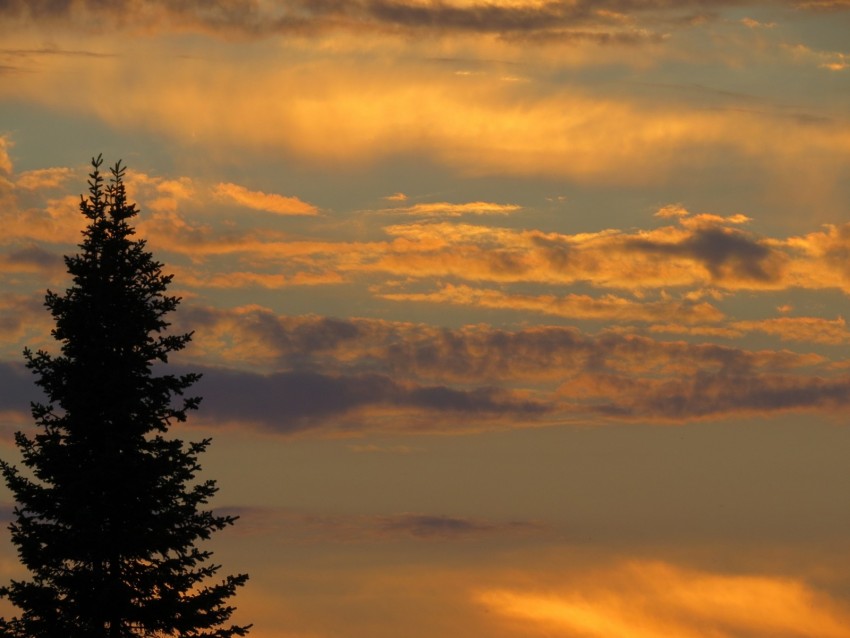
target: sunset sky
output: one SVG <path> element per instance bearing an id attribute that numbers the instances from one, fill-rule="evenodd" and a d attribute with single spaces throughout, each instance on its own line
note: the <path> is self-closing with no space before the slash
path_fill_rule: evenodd
<path id="1" fill-rule="evenodd" d="M 248 571 L 252 578 L 235 599 L 237 622 L 253 622 L 255 638 L 793 638 L 850 638 L 850 256 L 850 0 L 0 0 L 0 458 L 18 460 L 11 433 L 32 428 L 27 401 L 38 396 L 21 354 L 23 347 L 53 347 L 43 293 L 68 286 L 62 255 L 74 252 L 84 223 L 78 209 L 92 155 L 126 163 L 130 198 L 139 204 L 138 233 L 175 278 L 171 291 L 184 299 L 173 320 L 175 330 L 195 330 L 193 345 L 172 362 L 176 369 L 202 371 L 203 408 L 173 434 L 188 439 L 214 437 L 203 470 L 222 487 L 214 505 L 242 518 L 210 544 L 226 574 Z M 0 542 L 0 578 L 23 576 L 7 534 Z M 4 488 L 0 503 L 8 513 L 12 498 Z"/>

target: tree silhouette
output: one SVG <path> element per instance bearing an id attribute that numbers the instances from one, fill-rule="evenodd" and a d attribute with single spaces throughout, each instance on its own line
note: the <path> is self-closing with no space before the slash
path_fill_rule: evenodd
<path id="1" fill-rule="evenodd" d="M 31 405 L 38 433 L 31 437 L 18 432 L 15 439 L 27 470 L 21 471 L 7 462 L 0 462 L 0 469 L 17 502 L 10 531 L 21 561 L 31 574 L 31 581 L 13 581 L 0 592 L 22 611 L 18 617 L 0 620 L 0 635 L 22 638 L 228 637 L 246 635 L 248 626 L 224 626 L 235 609 L 226 602 L 247 579 L 247 574 L 215 579 L 220 566 L 210 563 L 211 553 L 197 548 L 197 543 L 233 523 L 236 517 L 216 515 L 204 507 L 217 490 L 214 480 L 195 480 L 200 468 L 198 457 L 211 441 L 188 443 L 164 436 L 172 422 L 186 420 L 187 411 L 197 409 L 200 399 L 183 395 L 200 375 L 157 374 L 170 353 L 184 349 L 193 334 L 166 335 L 166 315 L 176 308 L 180 298 L 164 294 L 171 281 L 128 223 L 138 212 L 127 200 L 124 183 L 125 168 L 118 162 L 107 185 L 100 171 L 102 157 L 93 158 L 88 199 L 81 198 L 81 212 L 89 219 L 78 254 L 64 259 L 74 284 L 62 295 L 47 291 L 45 304 L 56 320 L 52 335 L 60 344 L 62 354 L 25 350 L 24 355 L 47 399 Z"/>

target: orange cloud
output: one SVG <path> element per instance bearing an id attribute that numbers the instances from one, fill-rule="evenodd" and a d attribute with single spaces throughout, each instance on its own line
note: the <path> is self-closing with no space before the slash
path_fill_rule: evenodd
<path id="1" fill-rule="evenodd" d="M 156 176 L 152 176 L 136 170 L 129 169 L 125 182 L 129 198 L 139 204 L 140 208 L 154 212 L 173 213 L 181 206 L 193 201 L 198 195 L 193 180 L 186 177 L 179 177 L 175 179 L 168 179 Z"/>
<path id="2" fill-rule="evenodd" d="M 402 293 L 378 292 L 378 296 L 390 300 L 421 301 L 538 312 L 545 314 L 576 319 L 633 322 L 655 322 L 665 320 L 677 320 L 687 323 L 702 323 L 719 321 L 724 318 L 723 313 L 710 304 L 681 301 L 637 301 L 611 295 L 595 298 L 588 295 L 568 294 L 563 296 L 510 294 L 498 290 L 473 288 L 465 285 L 448 285 L 435 292 L 427 293 Z"/>
<path id="3" fill-rule="evenodd" d="M 127 177 L 131 190 L 153 214 L 140 216 L 139 230 L 154 249 L 188 257 L 191 263 L 173 262 L 184 286 L 207 288 L 279 287 L 349 283 L 386 273 L 409 278 L 405 284 L 381 283 L 369 288 L 378 296 L 399 301 L 443 303 L 535 312 L 583 320 L 649 323 L 651 332 L 737 338 L 759 331 L 787 341 L 838 344 L 848 340 L 843 321 L 811 317 L 783 317 L 736 321 L 703 299 L 708 295 L 718 300 L 739 290 L 821 289 L 834 287 L 850 292 L 850 270 L 844 257 L 850 249 L 850 224 L 826 226 L 817 232 L 786 238 L 762 237 L 745 229 L 749 219 L 743 215 L 692 214 L 679 204 L 662 208 L 655 216 L 671 221 L 653 229 L 625 231 L 610 229 L 592 233 L 564 234 L 441 221 L 398 224 L 385 228 L 389 240 L 354 242 L 294 240 L 270 227 L 242 231 L 232 225 L 200 223 L 197 213 L 205 204 L 197 193 L 207 190 L 188 178 L 166 179 L 132 171 Z M 43 206 L 23 208 L 17 198 L 24 196 L 10 184 L 1 191 L 5 204 L 0 212 L 7 244 L 20 247 L 3 257 L 6 273 L 57 272 L 56 259 L 38 243 L 76 243 L 82 224 L 77 196 L 45 200 L 36 187 L 26 198 L 42 197 Z M 582 284 L 600 289 L 629 289 L 633 296 L 610 294 L 531 294 L 476 285 L 485 282 L 508 284 L 537 283 L 552 285 Z M 49 188 L 68 173 L 68 169 L 51 169 L 12 177 Z M 413 287 L 432 276 L 460 279 L 426 292 Z"/>
<path id="4" fill-rule="evenodd" d="M 770 113 L 733 109 L 709 109 L 664 101 L 630 100 L 585 89 L 535 82 L 505 82 L 490 74 L 459 76 L 429 65 L 389 66 L 363 55 L 351 59 L 358 72 L 343 71 L 334 52 L 345 46 L 343 42 L 294 40 L 288 45 L 299 62 L 243 66 L 242 61 L 179 59 L 166 48 L 158 56 L 122 56 L 107 58 L 55 56 L 45 60 L 38 73 L 6 76 L 0 93 L 43 105 L 91 114 L 116 127 L 144 127 L 219 153 L 237 149 L 272 151 L 314 163 L 355 167 L 413 152 L 467 174 L 545 175 L 612 184 L 658 182 L 679 171 L 728 161 L 730 155 L 781 172 L 805 159 L 834 173 L 850 150 L 850 130 L 839 120 L 800 124 L 780 111 Z M 511 61 L 529 50 L 492 37 L 479 44 L 481 60 L 491 60 L 508 47 Z M 107 86 L 121 86 L 125 109 L 112 109 L 103 94 Z M 381 35 L 373 46 L 392 55 L 401 45 L 393 36 Z M 467 52 L 462 44 L 448 43 L 444 55 Z M 631 53 L 626 63 L 647 63 L 641 53 Z M 580 54 L 590 60 L 594 49 Z M 304 50 L 313 55 L 298 58 Z"/>
<path id="5" fill-rule="evenodd" d="M 281 215 L 318 215 L 318 209 L 311 204 L 305 202 L 296 197 L 289 197 L 276 194 L 268 194 L 261 191 L 251 191 L 242 186 L 231 183 L 218 183 L 214 190 L 215 195 L 221 198 L 229 200 L 252 209 L 275 213 Z"/>
<path id="6" fill-rule="evenodd" d="M 613 229 L 573 235 L 447 223 L 409 224 L 386 227 L 385 231 L 397 239 L 368 267 L 416 277 L 453 275 L 470 281 L 533 282 L 565 284 L 583 282 L 605 288 L 637 289 L 706 286 L 722 289 L 775 289 L 784 287 L 789 255 L 778 246 L 735 227 L 743 221 L 743 215 L 726 218 L 713 215 L 682 217 L 678 225 L 630 233 Z"/>
<path id="7" fill-rule="evenodd" d="M 266 227 L 247 231 L 199 223 L 194 215 L 177 209 L 195 207 L 196 186 L 188 179 L 166 180 L 133 174 L 131 184 L 142 204 L 151 208 L 154 214 L 139 219 L 139 230 L 159 249 L 185 255 L 194 260 L 219 255 L 234 255 L 244 262 L 237 272 L 247 273 L 256 267 L 256 278 L 270 280 L 264 271 L 307 283 L 312 277 L 318 282 L 349 280 L 358 274 L 391 273 L 416 279 L 452 276 L 470 282 L 571 284 L 581 282 L 600 288 L 628 289 L 638 294 L 652 289 L 697 288 L 683 293 L 687 300 L 707 288 L 720 291 L 839 287 L 850 291 L 850 270 L 840 255 L 850 246 L 850 225 L 787 239 L 763 238 L 739 228 L 746 216 L 690 215 L 675 213 L 675 224 L 649 230 L 628 232 L 613 229 L 572 235 L 444 222 L 398 224 L 384 228 L 390 240 L 366 242 L 294 241 L 281 232 Z M 81 224 L 76 197 L 48 201 L 43 209 L 16 210 L 14 201 L 3 212 L 8 239 L 75 242 Z M 682 310 L 699 308 L 705 321 L 711 320 L 709 306 L 694 304 Z M 561 314 L 571 313 L 567 296 Z M 613 313 L 614 303 L 610 299 L 604 302 Z M 540 301 L 541 310 L 553 305 Z M 529 307 L 535 304 L 529 297 L 524 303 Z"/>
<path id="8" fill-rule="evenodd" d="M 197 336 L 188 354 L 204 362 L 253 371 L 314 370 L 351 376 L 379 373 L 400 383 L 438 383 L 459 388 L 482 384 L 521 392 L 510 400 L 533 396 L 548 408 L 546 419 L 636 420 L 675 423 L 711 418 L 792 411 L 837 412 L 850 404 L 850 377 L 840 374 L 823 355 L 765 350 L 754 351 L 718 345 L 656 340 L 645 336 L 607 331 L 593 336 L 568 327 L 539 327 L 507 332 L 479 325 L 452 330 L 424 325 L 376 320 L 280 316 L 260 307 L 252 306 L 228 311 L 189 307 L 183 312 Z M 390 392 L 381 382 L 374 389 Z M 400 419 L 416 418 L 396 411 Z M 400 387 L 391 391 L 408 397 Z"/>
<path id="9" fill-rule="evenodd" d="M 15 180 L 16 187 L 28 190 L 34 190 L 50 188 L 57 188 L 63 185 L 74 173 L 73 169 L 62 167 L 39 169 L 28 171 L 18 174 Z"/>
<path id="10" fill-rule="evenodd" d="M 14 145 L 8 137 L 9 136 L 0 135 L 0 172 L 10 175 L 13 171 L 13 167 L 11 159 L 9 155 L 9 149 Z"/>
<path id="11" fill-rule="evenodd" d="M 531 625 L 531 629 L 544 635 L 576 635 L 585 638 L 608 638 L 615 636 L 626 638 L 704 638 L 709 635 L 715 638 L 790 638 L 794 636 L 815 635 L 825 638 L 850 638 L 850 612 L 836 600 L 795 579 L 765 575 L 720 574 L 686 569 L 662 562 L 633 562 L 585 577 L 580 586 L 549 592 L 496 589 L 478 591 L 473 598 L 493 613 Z"/>
<path id="12" fill-rule="evenodd" d="M 483 215 L 494 214 L 504 215 L 519 211 L 522 207 L 511 204 L 501 204 L 479 201 L 460 204 L 444 202 L 416 204 L 408 207 L 391 209 L 388 211 L 418 216 L 455 217 L 467 214 Z"/>
<path id="13" fill-rule="evenodd" d="M 10 244 L 37 241 L 53 244 L 76 244 L 85 225 L 85 221 L 79 210 L 80 202 L 79 197 L 71 196 L 50 199 L 40 208 L 22 208 L 19 201 L 11 198 L 7 206 L 0 210 L 0 222 L 3 226 L 4 234 L 1 243 Z"/>
<path id="14" fill-rule="evenodd" d="M 654 215 L 654 216 L 662 218 L 679 218 L 688 216 L 691 213 L 685 208 L 679 204 L 669 204 L 659 209 Z"/>
<path id="15" fill-rule="evenodd" d="M 731 321 L 718 325 L 685 325 L 673 323 L 658 323 L 648 327 L 652 333 L 670 333 L 729 338 L 739 338 L 747 334 L 758 332 L 776 337 L 783 341 L 792 341 L 836 345 L 850 342 L 850 333 L 847 329 L 846 322 L 842 317 L 832 320 L 814 317 L 778 317 L 766 319 L 743 321 Z"/>
<path id="16" fill-rule="evenodd" d="M 274 289 L 292 286 L 308 286 L 343 283 L 344 279 L 339 274 L 332 272 L 305 272 L 301 271 L 290 274 L 249 272 L 251 271 L 212 272 L 208 274 L 183 268 L 172 268 L 171 270 L 178 274 L 181 284 L 201 288 L 238 289 L 257 287 L 261 288 Z"/>
<path id="17" fill-rule="evenodd" d="M 847 329 L 845 320 L 840 317 L 834 320 L 830 320 L 813 317 L 780 317 L 753 321 L 736 321 L 729 324 L 732 329 L 744 332 L 760 332 L 776 336 L 785 341 L 796 341 L 836 345 L 850 342 L 850 333 Z"/>
<path id="18" fill-rule="evenodd" d="M 802 44 L 786 45 L 786 50 L 795 58 L 799 60 L 815 64 L 819 67 L 831 71 L 843 71 L 850 67 L 850 55 L 839 51 L 818 51 L 810 48 Z M 839 5 L 833 5 L 832 8 Z"/>
<path id="19" fill-rule="evenodd" d="M 740 20 L 740 23 L 750 29 L 771 29 L 776 27 L 778 25 L 774 22 L 763 22 L 749 17 L 745 17 Z"/>
<path id="20" fill-rule="evenodd" d="M 838 288 L 850 292 L 850 270 L 842 256 L 850 247 L 850 226 L 828 226 L 824 231 L 783 239 L 761 237 L 740 227 L 749 219 L 740 214 L 727 217 L 710 214 L 691 215 L 679 207 L 671 215 L 676 224 L 630 232 L 613 229 L 574 235 L 446 222 L 396 224 L 385 228 L 390 240 L 369 242 L 293 241 L 279 231 L 268 229 L 244 231 L 201 224 L 186 215 L 174 212 L 175 202 L 140 220 L 139 228 L 159 247 L 195 258 L 224 254 L 237 255 L 252 267 L 272 268 L 280 275 L 304 277 L 304 273 L 319 273 L 319 281 L 348 280 L 359 274 L 390 273 L 417 279 L 452 276 L 470 282 L 572 284 L 581 282 L 603 289 L 627 289 L 639 296 L 650 290 L 683 289 L 682 298 L 696 302 L 709 289 L 715 297 L 737 290 L 779 290 L 793 287 L 811 289 Z M 43 237 L 11 215 L 10 228 L 25 237 Z"/>

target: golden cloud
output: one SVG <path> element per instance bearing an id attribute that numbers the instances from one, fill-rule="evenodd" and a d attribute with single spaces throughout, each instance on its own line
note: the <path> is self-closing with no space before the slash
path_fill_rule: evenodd
<path id="1" fill-rule="evenodd" d="M 173 213 L 177 211 L 179 207 L 191 201 L 198 196 L 193 180 L 187 177 L 181 177 L 170 179 L 149 175 L 140 171 L 129 169 L 127 174 L 125 182 L 129 199 L 136 201 L 142 208 L 156 212 Z"/>
<path id="2" fill-rule="evenodd" d="M 709 635 L 715 638 L 772 638 L 813 635 L 825 638 L 850 638 L 850 612 L 835 599 L 796 579 L 766 575 L 721 574 L 684 568 L 661 562 L 630 562 L 604 572 L 586 575 L 580 586 L 545 593 L 512 589 L 479 590 L 474 599 L 493 613 L 522 622 L 543 635 L 579 635 L 585 638 L 608 638 L 615 636 L 626 638 L 704 638 Z"/>
<path id="3" fill-rule="evenodd" d="M 206 274 L 195 269 L 178 268 L 170 269 L 179 275 L 180 284 L 198 288 L 229 289 L 242 289 L 255 287 L 273 289 L 295 286 L 311 286 L 343 283 L 344 279 L 338 274 L 334 272 L 306 272 L 300 271 L 289 274 L 252 272 L 248 271 L 213 272 Z"/>
<path id="4" fill-rule="evenodd" d="M 14 145 L 8 137 L 9 136 L 0 135 L 0 172 L 10 175 L 13 171 L 13 167 L 11 159 L 9 155 L 9 149 Z"/>
<path id="5" fill-rule="evenodd" d="M 782 341 L 792 341 L 836 345 L 850 342 L 850 333 L 847 329 L 846 322 L 842 317 L 832 320 L 815 317 L 777 317 L 765 319 L 742 321 L 731 321 L 717 325 L 686 325 L 674 323 L 657 323 L 649 327 L 651 333 L 667 333 L 728 338 L 728 339 L 739 338 L 752 333 L 761 333 L 777 337 Z"/>
<path id="6" fill-rule="evenodd" d="M 810 63 L 815 64 L 820 68 L 826 69 L 830 71 L 843 71 L 850 66 L 850 55 L 840 51 L 819 51 L 806 46 L 802 44 L 784 46 L 790 55 L 796 59 Z"/>
<path id="7" fill-rule="evenodd" d="M 242 186 L 231 183 L 218 183 L 214 189 L 215 196 L 229 200 L 252 209 L 275 213 L 281 215 L 318 215 L 318 209 L 311 204 L 305 202 L 296 197 L 292 197 L 275 194 L 268 194 L 261 191 L 252 191 Z"/>
<path id="8" fill-rule="evenodd" d="M 777 22 L 763 22 L 749 17 L 745 17 L 740 20 L 740 23 L 750 29 L 772 29 L 777 26 Z"/>
<path id="9" fill-rule="evenodd" d="M 433 276 L 456 276 L 469 281 L 526 282 L 561 284 L 584 282 L 603 288 L 642 289 L 711 286 L 720 289 L 779 289 L 786 285 L 787 263 L 792 257 L 775 245 L 735 227 L 747 219 L 739 215 L 728 218 L 707 214 L 680 218 L 677 225 L 630 233 L 611 229 L 599 232 L 573 235 L 447 223 L 392 225 L 384 230 L 397 239 L 361 267 L 418 277 Z"/>
<path id="10" fill-rule="evenodd" d="M 736 321 L 729 324 L 731 329 L 743 332 L 760 332 L 778 337 L 784 341 L 796 341 L 836 345 L 850 342 L 850 333 L 847 329 L 845 320 L 841 317 L 831 320 L 813 317 L 780 317 L 753 321 Z"/>
<path id="11" fill-rule="evenodd" d="M 408 207 L 388 209 L 386 211 L 418 216 L 455 217 L 468 214 L 481 215 L 487 215 L 492 214 L 505 215 L 519 211 L 523 207 L 512 204 L 504 204 L 476 201 L 477 202 L 457 203 L 441 202 L 416 204 Z"/>
<path id="12" fill-rule="evenodd" d="M 665 206 L 657 214 L 663 225 L 654 229 L 626 231 L 611 229 L 591 233 L 563 234 L 440 221 L 399 224 L 386 227 L 387 241 L 348 242 L 292 240 L 284 233 L 266 227 L 245 231 L 231 225 L 214 226 L 196 221 L 205 204 L 198 181 L 184 177 L 168 179 L 130 171 L 127 179 L 132 192 L 154 213 L 140 218 L 139 229 L 155 249 L 189 257 L 192 263 L 174 261 L 184 286 L 207 288 L 278 287 L 349 283 L 384 273 L 409 278 L 402 286 L 387 282 L 371 285 L 373 294 L 398 301 L 442 303 L 534 312 L 584 320 L 650 323 L 650 331 L 736 339 L 756 331 L 788 341 L 837 344 L 848 340 L 843 319 L 784 317 L 735 321 L 703 298 L 718 300 L 739 290 L 826 289 L 850 290 L 850 268 L 845 257 L 850 248 L 850 225 L 829 225 L 816 232 L 785 238 L 762 237 L 745 229 L 749 219 L 743 215 L 692 214 L 680 205 Z M 52 168 L 11 177 L 33 186 L 32 197 L 42 197 L 42 207 L 22 208 L 18 190 L 9 185 L 1 192 L 6 202 L 1 213 L 7 245 L 20 249 L 3 257 L 7 272 L 54 272 L 56 264 L 37 243 L 76 243 L 82 225 L 77 197 L 45 198 L 45 192 L 67 176 L 69 169 Z M 485 282 L 505 284 L 537 283 L 564 286 L 580 283 L 604 290 L 631 290 L 631 297 L 613 294 L 535 294 L 476 285 Z M 424 293 L 418 284 L 433 277 L 458 279 L 461 283 L 442 283 Z"/>
<path id="13" fill-rule="evenodd" d="M 64 196 L 64 197 L 48 199 L 43 207 L 22 209 L 18 200 L 9 200 L 9 206 L 0 211 L 0 218 L 4 231 L 3 244 L 12 244 L 36 241 L 54 244 L 74 244 L 78 242 L 86 221 L 80 213 L 80 197 Z"/>
<path id="14" fill-rule="evenodd" d="M 57 188 L 63 185 L 74 173 L 73 169 L 62 167 L 39 169 L 24 172 L 17 175 L 15 182 L 16 187 L 28 190 L 34 190 L 52 188 Z"/>
<path id="15" fill-rule="evenodd" d="M 333 41 L 322 47 L 292 44 L 298 62 L 245 65 L 240 61 L 208 63 L 201 59 L 176 59 L 165 49 L 157 56 L 100 58 L 57 56 L 45 60 L 38 73 L 9 76 L 0 88 L 0 93 L 38 104 L 92 114 L 117 128 L 142 127 L 215 151 L 270 149 L 316 163 L 355 167 L 413 152 L 467 174 L 545 175 L 608 183 L 642 183 L 666 179 L 674 172 L 728 160 L 730 154 L 769 168 L 795 166 L 805 159 L 833 171 L 850 153 L 850 131 L 841 120 L 802 124 L 781 113 L 773 115 L 741 109 L 715 109 L 611 96 L 576 87 L 559 87 L 537 82 L 507 82 L 488 74 L 459 76 L 432 65 L 392 67 L 364 55 L 340 65 L 335 53 L 343 45 Z M 103 93 L 110 87 L 121 87 L 124 109 L 113 109 Z M 379 38 L 374 47 L 391 53 L 401 45 Z"/>
<path id="16" fill-rule="evenodd" d="M 474 288 L 464 285 L 447 284 L 437 291 L 427 293 L 377 292 L 378 296 L 387 299 L 403 301 L 422 301 L 535 312 L 574 319 L 631 322 L 656 322 L 666 320 L 677 320 L 686 323 L 704 323 L 720 321 L 724 318 L 723 313 L 711 304 L 669 300 L 655 301 L 642 301 L 609 295 L 594 298 L 588 295 L 568 294 L 563 296 L 510 294 L 499 290 Z"/>

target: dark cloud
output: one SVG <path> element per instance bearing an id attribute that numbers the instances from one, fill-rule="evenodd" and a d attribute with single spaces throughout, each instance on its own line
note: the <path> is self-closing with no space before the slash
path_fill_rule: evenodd
<path id="1" fill-rule="evenodd" d="M 11 57 L 53 56 L 91 57 L 102 58 L 117 57 L 117 54 L 99 52 L 84 50 L 73 50 L 50 48 L 42 48 L 40 49 L 0 49 L 0 55 Z"/>
<path id="2" fill-rule="evenodd" d="M 535 421 L 552 411 L 553 407 L 541 402 L 524 399 L 509 391 L 497 388 L 456 389 L 445 386 L 424 386 L 397 381 L 385 375 L 363 374 L 352 376 L 337 376 L 313 372 L 286 372 L 264 375 L 220 369 L 207 369 L 195 390 L 204 397 L 203 412 L 205 418 L 215 421 L 251 423 L 284 434 L 314 428 L 326 428 L 332 430 L 355 428 L 423 431 L 462 428 L 476 429 L 476 420 L 511 419 L 519 423 Z M 387 422 L 386 411 L 392 414 Z"/>
<path id="3" fill-rule="evenodd" d="M 663 381 L 612 375 L 589 376 L 578 381 L 586 396 L 597 394 L 585 403 L 590 411 L 614 417 L 652 421 L 683 422 L 709 418 L 719 418 L 732 416 L 767 415 L 788 411 L 809 411 L 832 412 L 846 409 L 850 402 L 850 377 L 827 378 L 768 374 L 731 374 L 725 371 L 719 372 L 699 371 Z"/>
<path id="4" fill-rule="evenodd" d="M 414 380 L 421 383 L 437 380 L 467 383 L 490 383 L 539 379 L 561 380 L 581 370 L 637 368 L 660 370 L 687 365 L 694 369 L 753 371 L 764 370 L 782 371 L 811 363 L 811 358 L 786 351 L 751 351 L 722 345 L 661 341 L 642 335 L 607 332 L 592 335 L 568 326 L 540 326 L 512 331 L 480 326 L 453 329 L 369 319 L 330 319 L 316 316 L 290 317 L 261 309 L 233 312 L 204 308 L 187 308 L 184 328 L 195 327 L 197 340 L 203 340 L 207 333 L 225 332 L 238 341 L 257 343 L 257 349 L 273 359 L 273 366 L 280 370 L 296 368 L 353 376 L 369 372 L 379 374 L 378 378 Z M 256 361 L 245 360 L 244 365 L 256 365 Z M 230 360 L 229 365 L 240 365 L 238 360 Z"/>
<path id="5" fill-rule="evenodd" d="M 742 274 L 747 278 L 762 281 L 776 280 L 777 273 L 770 273 L 766 262 L 772 252 L 762 245 L 739 233 L 725 229 L 707 229 L 699 231 L 680 246 L 705 264 L 715 278 L 720 278 L 727 267 L 734 269 L 738 274 Z"/>
<path id="6" fill-rule="evenodd" d="M 512 532 L 523 532 L 539 530 L 541 526 L 530 522 L 498 522 L 478 519 L 464 518 L 443 515 L 407 514 L 376 517 L 377 527 L 379 531 L 392 535 L 408 535 L 413 537 L 432 540 L 436 539 L 445 540 L 472 538 L 499 533 Z"/>
<path id="7" fill-rule="evenodd" d="M 547 30 L 566 21 L 580 21 L 588 16 L 588 8 L 580 3 L 575 5 L 559 2 L 551 2 L 533 6 L 502 6 L 485 3 L 462 6 L 441 3 L 417 4 L 387 0 L 372 0 L 363 4 L 367 13 L 381 22 L 413 28 L 438 28 L 444 30 L 511 33 Z"/>
<path id="8" fill-rule="evenodd" d="M 545 531 L 544 525 L 533 521 L 503 521 L 433 514 L 420 514 L 408 513 L 381 515 L 321 515 L 308 512 L 283 508 L 257 507 L 228 507 L 216 511 L 221 514 L 240 517 L 240 522 L 235 533 L 255 535 L 279 536 L 289 542 L 382 542 L 398 540 L 438 541 L 475 540 L 496 536 L 538 533 Z"/>
<path id="9" fill-rule="evenodd" d="M 368 0 L 364 2 L 351 2 L 344 5 L 350 12 L 353 6 L 382 23 L 416 29 L 438 29 L 444 31 L 465 31 L 506 35 L 533 34 L 554 39 L 593 39 L 604 43 L 618 41 L 634 42 L 646 37 L 655 38 L 658 34 L 642 34 L 628 25 L 621 31 L 623 23 L 649 13 L 659 13 L 651 21 L 667 24 L 693 25 L 696 20 L 692 8 L 714 9 L 719 6 L 747 4 L 733 0 L 679 0 L 670 2 L 637 0 L 579 0 L 575 2 L 552 1 L 537 4 L 506 6 L 483 2 L 459 6 L 446 3 L 419 4 L 395 0 Z M 609 27 L 611 31 L 587 31 L 588 26 L 599 28 Z M 702 21 L 712 14 L 700 13 L 696 16 Z M 339 11 L 341 3 L 334 3 Z"/>
<path id="10" fill-rule="evenodd" d="M 0 0 L 0 14 L 37 20 L 66 20 L 75 18 L 93 28 L 103 28 L 106 22 L 130 29 L 150 28 L 205 31 L 226 35 L 240 34 L 250 36 L 342 29 L 357 31 L 382 30 L 407 33 L 425 32 L 497 34 L 515 39 L 561 41 L 591 40 L 601 44 L 614 43 L 632 44 L 647 40 L 657 40 L 661 34 L 646 32 L 647 25 L 686 26 L 694 24 L 696 16 L 703 22 L 707 12 L 719 6 L 746 4 L 732 0 L 681 0 L 677 1 L 581 0 L 574 2 L 553 1 L 530 5 L 503 6 L 484 1 L 463 6 L 439 2 L 425 4 L 395 0 L 281 0 L 263 5 L 256 0 L 117 0 L 108 4 L 95 0 Z M 644 20 L 636 27 L 629 23 L 638 19 Z"/>
<path id="11" fill-rule="evenodd" d="M 591 335 L 570 327 L 546 326 L 509 331 L 483 326 L 451 329 L 376 320 L 278 316 L 256 309 L 239 317 L 264 314 L 262 322 L 246 321 L 241 327 L 249 332 L 259 325 L 261 334 L 246 338 L 263 351 L 275 354 L 278 367 L 295 363 L 303 368 L 264 375 L 221 370 L 210 371 L 198 391 L 208 399 L 204 408 L 215 421 L 241 420 L 284 433 L 313 429 L 360 430 L 391 428 L 406 431 L 471 429 L 550 422 L 596 414 L 614 418 L 683 422 L 696 419 L 797 410 L 832 412 L 846 407 L 850 393 L 850 379 L 831 367 L 829 361 L 818 355 L 781 350 L 749 350 L 716 344 L 658 340 L 649 336 L 609 331 Z M 208 324 L 196 333 L 201 339 L 205 329 L 220 330 L 219 321 L 230 327 L 226 311 L 206 310 Z"/>
<path id="12" fill-rule="evenodd" d="M 26 369 L 23 363 L 0 361 L 0 411 L 28 413 L 31 401 L 44 401 L 44 396 L 35 384 L 35 377 L 30 371 Z"/>
<path id="13" fill-rule="evenodd" d="M 781 274 L 776 254 L 769 248 L 750 236 L 730 228 L 718 227 L 698 228 L 689 236 L 676 243 L 664 243 L 647 239 L 628 239 L 624 245 L 629 248 L 649 253 L 689 258 L 702 263 L 716 282 L 726 279 L 747 280 L 765 283 L 779 280 Z"/>
<path id="14" fill-rule="evenodd" d="M 113 0 L 107 3 L 100 0 L 0 0 L 0 11 L 12 15 L 28 15 L 34 18 L 41 19 L 70 17 L 76 12 L 89 12 L 93 14 L 110 15 L 123 13 L 130 17 L 145 8 L 168 7 L 176 14 L 192 14 L 202 17 L 212 18 L 227 17 L 234 19 L 257 13 L 259 6 L 257 0 Z"/>
<path id="15" fill-rule="evenodd" d="M 58 254 L 44 249 L 36 245 L 31 245 L 13 251 L 5 255 L 0 256 L 0 260 L 11 266 L 24 266 L 46 271 L 55 270 L 63 267 L 64 262 L 62 256 Z"/>
<path id="16" fill-rule="evenodd" d="M 547 30 L 525 31 L 503 34 L 506 40 L 516 42 L 523 42 L 544 44 L 553 43 L 570 43 L 589 42 L 601 45 L 617 44 L 622 45 L 637 45 L 645 43 L 661 43 L 665 39 L 663 34 L 643 31 L 625 31 L 615 32 L 572 30 L 560 29 L 562 30 L 548 29 Z"/>
<path id="17" fill-rule="evenodd" d="M 15 16 L 16 15 L 27 14 L 35 18 L 43 17 L 66 16 L 69 14 L 72 5 L 74 4 L 73 0 L 0 0 L 0 12 Z"/>
<path id="18" fill-rule="evenodd" d="M 31 297 L 15 295 L 0 295 L 0 339 L 3 343 L 3 356 L 10 357 L 19 355 L 24 347 L 25 338 L 33 332 L 41 332 L 33 329 L 38 326 L 43 328 L 43 333 L 48 333 L 50 328 L 46 320 L 47 313 L 44 308 L 42 297 Z"/>
<path id="19" fill-rule="evenodd" d="M 280 434 L 386 431 L 405 432 L 470 432 L 484 429 L 538 425 L 599 415 L 617 419 L 671 422 L 790 411 L 844 411 L 850 402 L 850 377 L 834 369 L 822 356 L 786 351 L 753 351 L 716 344 L 658 340 L 644 335 L 604 332 L 591 336 L 573 328 L 552 326 L 509 331 L 480 326 L 454 330 L 376 320 L 277 316 L 259 309 L 232 311 L 193 309 L 194 318 L 207 316 L 203 324 L 196 325 L 196 340 L 203 340 L 205 331 L 227 332 L 235 325 L 245 333 L 228 332 L 228 339 L 253 342 L 241 370 L 231 367 L 192 367 L 205 375 L 193 390 L 204 399 L 198 419 L 211 424 L 242 423 Z M 0 365 L 0 409 L 22 412 L 38 393 L 33 380 L 20 363 Z M 277 369 L 261 374 L 253 352 L 271 352 Z"/>

